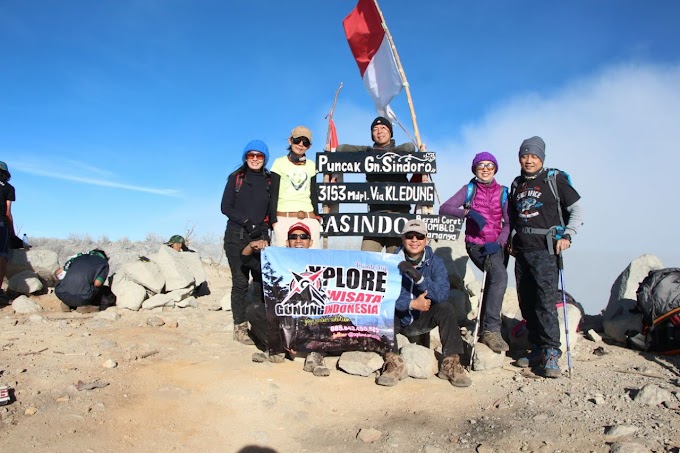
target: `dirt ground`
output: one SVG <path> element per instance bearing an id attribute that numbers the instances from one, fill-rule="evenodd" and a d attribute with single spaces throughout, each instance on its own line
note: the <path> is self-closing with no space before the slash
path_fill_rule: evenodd
<path id="1" fill-rule="evenodd" d="M 426 380 L 406 379 L 391 389 L 375 385 L 373 377 L 357 377 L 335 369 L 324 379 L 302 371 L 302 358 L 280 364 L 256 364 L 250 358 L 255 348 L 233 342 L 231 313 L 193 308 L 134 312 L 112 308 L 101 314 L 61 313 L 55 295 L 32 296 L 45 310 L 35 315 L 16 315 L 10 305 L 0 309 L 0 383 L 12 387 L 13 403 L 0 408 L 0 451 L 139 452 L 192 451 L 215 452 L 453 452 L 560 451 L 579 452 L 638 451 L 677 452 L 680 445 L 680 372 L 677 359 L 655 356 L 581 338 L 573 352 L 573 376 L 548 381 L 511 365 L 512 359 L 507 357 L 503 368 L 472 373 L 473 386 L 463 390 L 435 377 Z M 211 294 L 204 297 L 219 301 L 227 291 L 227 269 L 206 265 Z M 672 398 L 663 404 L 645 405 L 634 398 L 649 383 L 671 392 Z M 162 318 L 164 325 L 154 327 L 152 317 Z M 592 354 L 600 346 L 605 355 Z M 338 358 L 329 360 L 333 368 Z"/>

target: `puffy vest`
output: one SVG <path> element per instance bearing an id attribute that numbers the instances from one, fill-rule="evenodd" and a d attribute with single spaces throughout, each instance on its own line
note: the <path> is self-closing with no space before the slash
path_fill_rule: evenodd
<path id="1" fill-rule="evenodd" d="M 502 216 L 501 196 L 502 186 L 494 179 L 489 185 L 477 182 L 475 194 L 471 204 L 471 208 L 480 213 L 486 221 L 484 228 L 480 231 L 474 222 L 466 221 L 466 234 L 465 241 L 469 243 L 478 244 L 482 244 L 496 241 L 502 229 Z"/>

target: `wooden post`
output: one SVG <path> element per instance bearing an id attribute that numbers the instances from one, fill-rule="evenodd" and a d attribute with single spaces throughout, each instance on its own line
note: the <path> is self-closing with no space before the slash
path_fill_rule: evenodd
<path id="1" fill-rule="evenodd" d="M 339 94 L 343 86 L 343 82 L 339 82 L 341 83 L 336 91 L 334 99 L 330 113 L 325 117 L 331 119 L 332 121 Z M 332 152 L 330 145 L 330 136 L 331 134 L 330 121 L 327 132 L 326 143 L 324 148 L 325 152 Z M 323 176 L 323 182 L 327 183 L 331 182 L 332 177 L 332 173 L 325 173 Z M 327 214 L 331 212 L 331 206 L 324 204 L 322 207 L 323 214 Z M 323 249 L 328 249 L 328 238 L 326 235 L 323 239 Z"/>

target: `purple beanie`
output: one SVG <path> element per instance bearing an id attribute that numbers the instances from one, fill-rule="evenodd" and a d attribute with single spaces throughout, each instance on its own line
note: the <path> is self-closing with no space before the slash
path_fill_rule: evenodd
<path id="1" fill-rule="evenodd" d="M 491 161 L 495 166 L 498 172 L 498 164 L 496 158 L 489 152 L 484 151 L 479 153 L 475 156 L 473 160 L 471 169 L 473 174 L 476 174 L 475 170 L 478 164 L 482 161 Z"/>

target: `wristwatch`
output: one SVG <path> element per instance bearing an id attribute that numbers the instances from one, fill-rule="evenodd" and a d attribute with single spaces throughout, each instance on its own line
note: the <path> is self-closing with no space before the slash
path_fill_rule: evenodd
<path id="1" fill-rule="evenodd" d="M 571 238 L 570 234 L 563 234 L 561 237 L 561 239 L 565 239 L 569 241 L 570 243 L 572 242 L 572 238 Z"/>

